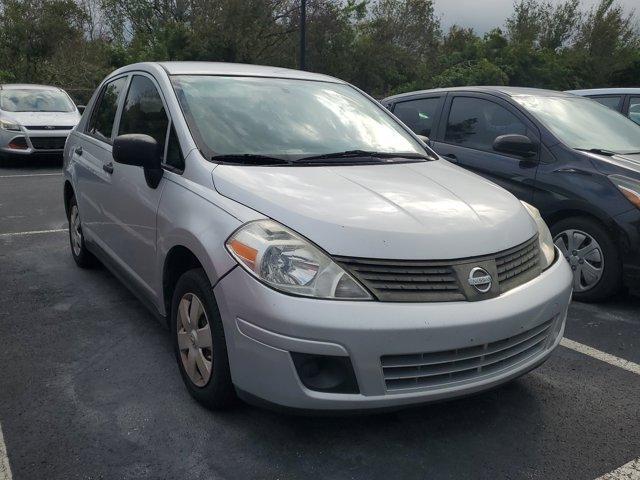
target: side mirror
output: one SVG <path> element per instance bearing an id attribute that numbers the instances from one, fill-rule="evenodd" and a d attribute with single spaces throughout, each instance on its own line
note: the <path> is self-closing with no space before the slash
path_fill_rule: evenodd
<path id="1" fill-rule="evenodd" d="M 524 135 L 518 134 L 507 134 L 496 137 L 493 143 L 493 149 L 498 152 L 506 153 L 516 155 L 527 158 L 536 155 L 536 146 L 530 138 Z"/>
<path id="2" fill-rule="evenodd" d="M 142 134 L 126 134 L 115 137 L 112 150 L 112 155 L 115 162 L 127 165 L 143 167 L 145 178 L 149 187 L 153 188 L 157 187 L 163 174 L 163 170 L 161 166 L 161 149 L 155 139 L 150 136 Z"/>
<path id="3" fill-rule="evenodd" d="M 416 135 L 422 142 L 428 145 L 429 145 L 430 140 L 428 136 L 420 135 Z"/>
<path id="4" fill-rule="evenodd" d="M 77 109 L 81 115 L 82 114 L 83 114 L 86 108 L 86 106 L 84 105 L 77 105 Z"/>

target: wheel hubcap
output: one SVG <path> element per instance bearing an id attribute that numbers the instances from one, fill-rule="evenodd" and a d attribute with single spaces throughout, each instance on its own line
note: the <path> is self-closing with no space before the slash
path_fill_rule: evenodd
<path id="1" fill-rule="evenodd" d="M 181 299 L 178 307 L 177 326 L 178 345 L 183 366 L 191 381 L 200 388 L 208 383 L 212 373 L 212 336 L 209 321 L 201 301 L 195 294 L 187 293 Z"/>
<path id="2" fill-rule="evenodd" d="M 560 250 L 569 263 L 572 269 L 574 278 L 573 285 L 574 291 L 579 292 L 584 292 L 596 286 L 602 277 L 604 270 L 604 257 L 602 249 L 594 237 L 583 231 L 574 229 L 569 229 L 559 233 L 554 239 L 555 244 Z"/>
<path id="3" fill-rule="evenodd" d="M 71 210 L 70 217 L 70 228 L 71 242 L 74 253 L 77 256 L 79 256 L 81 252 L 82 242 L 82 234 L 79 215 L 77 205 L 73 205 Z"/>

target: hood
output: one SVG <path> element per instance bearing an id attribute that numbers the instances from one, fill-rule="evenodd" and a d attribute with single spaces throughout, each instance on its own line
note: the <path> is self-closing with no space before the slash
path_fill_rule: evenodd
<path id="1" fill-rule="evenodd" d="M 537 231 L 534 221 L 516 198 L 501 188 L 477 176 L 443 161 L 382 165 L 321 167 L 260 167 L 220 165 L 212 171 L 215 188 L 218 192 L 263 214 L 300 233 L 331 254 L 352 257 L 398 259 L 454 259 L 493 253 L 513 247 L 531 238 Z"/>
<path id="2" fill-rule="evenodd" d="M 2 118 L 19 124 L 25 126 L 76 126 L 80 119 L 80 114 L 76 111 L 71 112 L 3 112 Z"/>

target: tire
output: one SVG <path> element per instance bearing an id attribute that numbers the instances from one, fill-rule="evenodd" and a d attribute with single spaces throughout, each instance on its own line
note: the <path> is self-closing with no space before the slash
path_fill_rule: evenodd
<path id="1" fill-rule="evenodd" d="M 99 263 L 97 259 L 87 248 L 84 237 L 82 234 L 82 228 L 77 203 L 75 196 L 72 196 L 69 202 L 69 212 L 68 216 L 69 230 L 69 235 L 70 247 L 73 259 L 78 267 L 86 269 L 96 267 Z M 77 218 L 77 224 L 73 224 L 75 223 Z"/>
<path id="2" fill-rule="evenodd" d="M 189 393 L 202 405 L 213 410 L 227 408 L 235 402 L 236 396 L 230 373 L 226 342 L 221 318 L 210 283 L 204 271 L 200 267 L 187 271 L 179 279 L 173 294 L 171 308 L 171 328 L 176 358 L 182 378 Z M 210 371 L 207 377 L 207 366 Z M 207 326 L 209 334 L 207 338 Z"/>
<path id="3" fill-rule="evenodd" d="M 616 293 L 621 287 L 622 268 L 618 248 L 612 236 L 599 222 L 587 217 L 576 216 L 563 219 L 553 224 L 550 229 L 555 242 L 561 249 L 572 266 L 574 273 L 574 289 L 573 298 L 578 301 L 589 302 L 597 302 L 607 299 Z M 567 250 L 569 234 L 574 238 L 574 248 L 569 251 Z M 600 270 L 600 277 L 596 281 L 594 272 Z M 584 252 L 591 248 L 591 253 L 581 256 L 580 251 Z M 587 237 L 579 243 L 585 233 Z M 575 230 L 575 236 L 570 233 Z M 600 255 L 595 251 L 599 249 Z M 578 255 L 573 254 L 578 251 Z"/>

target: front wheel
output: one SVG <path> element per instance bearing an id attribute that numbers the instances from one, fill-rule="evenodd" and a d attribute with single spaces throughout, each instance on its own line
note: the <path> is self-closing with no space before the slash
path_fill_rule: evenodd
<path id="1" fill-rule="evenodd" d="M 186 272 L 178 280 L 172 299 L 171 320 L 176 358 L 181 375 L 189 392 L 198 402 L 211 409 L 220 409 L 231 405 L 235 398 L 235 391 L 231 379 L 225 337 L 222 322 L 209 280 L 202 269 L 198 268 Z"/>
<path id="2" fill-rule="evenodd" d="M 552 225 L 550 229 L 555 243 L 571 266 L 574 278 L 573 285 L 575 299 L 579 301 L 592 302 L 605 300 L 619 290 L 621 283 L 621 264 L 617 247 L 611 235 L 597 222 L 587 217 L 571 217 L 559 221 Z"/>

